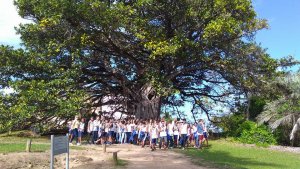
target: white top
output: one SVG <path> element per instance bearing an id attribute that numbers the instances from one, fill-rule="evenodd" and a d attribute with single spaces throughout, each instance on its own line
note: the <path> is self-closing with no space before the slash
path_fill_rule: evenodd
<path id="1" fill-rule="evenodd" d="M 98 131 L 99 130 L 100 122 L 99 120 L 94 120 L 93 123 L 93 131 Z"/>
<path id="2" fill-rule="evenodd" d="M 173 124 L 168 124 L 168 134 L 171 136 L 173 136 L 174 132 L 173 131 Z"/>
<path id="3" fill-rule="evenodd" d="M 122 125 L 118 123 L 117 126 L 118 131 L 117 129 L 118 133 L 121 133 L 122 131 Z"/>
<path id="4" fill-rule="evenodd" d="M 105 123 L 102 122 L 102 124 L 99 120 L 99 128 L 103 130 L 105 129 Z"/>
<path id="5" fill-rule="evenodd" d="M 130 132 L 134 132 L 133 131 L 135 128 L 135 124 L 130 124 Z"/>
<path id="6" fill-rule="evenodd" d="M 131 129 L 131 124 L 127 124 L 126 127 L 127 132 L 132 132 Z"/>
<path id="7" fill-rule="evenodd" d="M 79 131 L 84 132 L 84 128 L 85 124 L 86 123 L 80 122 L 79 129 Z"/>
<path id="8" fill-rule="evenodd" d="M 160 137 L 168 136 L 167 135 L 166 130 L 166 126 L 162 125 L 160 131 Z"/>
<path id="9" fill-rule="evenodd" d="M 114 132 L 118 132 L 118 125 L 115 123 L 113 123 L 113 130 Z"/>
<path id="10" fill-rule="evenodd" d="M 182 124 L 181 127 L 181 132 L 180 130 L 181 134 L 188 134 L 187 124 Z"/>
<path id="11" fill-rule="evenodd" d="M 187 136 L 188 134 L 188 137 L 191 133 L 191 128 L 188 128 Z"/>
<path id="12" fill-rule="evenodd" d="M 157 132 L 157 128 L 155 127 L 151 129 L 151 138 L 154 139 L 158 138 Z"/>
<path id="13" fill-rule="evenodd" d="M 110 128 L 109 123 L 107 123 L 106 125 L 105 123 L 105 127 L 104 131 L 107 132 L 109 131 L 109 126 Z"/>
<path id="14" fill-rule="evenodd" d="M 173 127 L 174 133 L 174 135 L 179 135 L 178 127 L 176 123 Z"/>
<path id="15" fill-rule="evenodd" d="M 147 127 L 145 126 L 144 125 L 141 129 L 141 131 L 146 132 L 147 132 Z"/>
<path id="16" fill-rule="evenodd" d="M 88 123 L 88 127 L 87 130 L 89 133 L 93 131 L 93 121 L 90 120 Z"/>

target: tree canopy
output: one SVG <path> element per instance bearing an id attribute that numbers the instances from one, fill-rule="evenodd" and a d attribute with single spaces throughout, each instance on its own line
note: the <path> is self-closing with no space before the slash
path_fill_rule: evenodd
<path id="1" fill-rule="evenodd" d="M 0 83 L 1 87 L 12 87 L 17 91 L 9 97 L 2 95 L 2 99 L 9 100 L 1 106 L 11 106 L 11 112 L 18 114 L 17 108 L 25 112 L 24 120 L 36 117 L 52 117 L 60 114 L 65 118 L 83 107 L 87 108 L 110 104 L 117 105 L 114 110 L 134 115 L 139 118 L 158 117 L 162 106 L 181 106 L 187 101 L 193 104 L 193 111 L 199 109 L 203 111 L 210 117 L 210 110 L 206 101 L 235 105 L 235 99 L 247 92 L 259 92 L 265 82 L 276 74 L 276 70 L 282 63 L 270 57 L 265 50 L 255 43 L 253 38 L 257 31 L 267 27 L 266 21 L 257 17 L 250 0 L 236 0 L 232 1 L 216 0 L 105 0 L 71 0 L 67 1 L 47 0 L 14 0 L 21 18 L 30 19 L 33 23 L 21 24 L 17 29 L 17 33 L 21 35 L 23 49 L 15 49 L 5 46 L 0 47 L 1 73 Z"/>

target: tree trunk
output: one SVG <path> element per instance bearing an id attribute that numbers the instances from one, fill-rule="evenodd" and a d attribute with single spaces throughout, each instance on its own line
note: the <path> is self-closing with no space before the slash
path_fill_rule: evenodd
<path id="1" fill-rule="evenodd" d="M 250 118 L 250 113 L 251 99 L 250 101 L 251 97 L 251 94 L 248 92 L 246 92 L 247 103 L 246 116 L 246 120 L 249 120 Z"/>
<path id="2" fill-rule="evenodd" d="M 150 118 L 154 119 L 159 118 L 159 117 L 161 113 L 161 96 L 158 96 L 155 92 L 155 91 L 150 84 L 145 84 L 141 89 L 139 93 L 138 99 L 135 99 L 135 103 L 134 104 L 135 106 L 133 110 L 133 116 L 134 114 L 137 119 L 146 119 Z"/>

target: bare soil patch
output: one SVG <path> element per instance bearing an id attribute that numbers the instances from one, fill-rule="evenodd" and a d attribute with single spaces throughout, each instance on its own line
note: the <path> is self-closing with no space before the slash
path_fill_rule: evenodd
<path id="1" fill-rule="evenodd" d="M 113 145 L 107 146 L 107 152 L 104 154 L 102 146 L 89 145 L 81 146 L 87 149 L 85 150 L 70 150 L 70 168 L 77 169 L 114 169 L 118 168 L 139 169 L 164 169 L 168 168 L 175 169 L 179 169 L 186 168 L 193 169 L 206 168 L 204 167 L 198 166 L 192 163 L 192 160 L 184 155 L 170 150 L 157 150 L 153 152 L 147 147 L 143 149 L 142 147 L 126 144 L 124 145 Z M 50 162 L 50 152 L 44 152 L 40 153 L 16 153 L 0 154 L 0 169 L 19 169 L 23 168 L 42 169 L 48 169 Z M 55 156 L 55 169 L 61 169 L 65 168 L 65 155 Z M 128 165 L 122 166 L 115 166 L 112 161 L 112 152 L 118 151 L 118 159 L 125 160 Z"/>

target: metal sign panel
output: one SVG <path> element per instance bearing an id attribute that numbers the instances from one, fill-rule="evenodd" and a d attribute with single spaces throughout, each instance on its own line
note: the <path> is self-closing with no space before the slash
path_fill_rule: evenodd
<path id="1" fill-rule="evenodd" d="M 57 155 L 61 154 L 66 153 L 66 169 L 69 169 L 69 136 L 68 134 L 65 136 L 57 136 L 51 135 L 51 148 L 50 165 L 50 169 L 53 169 L 54 165 L 54 156 Z"/>
<path id="2" fill-rule="evenodd" d="M 53 155 L 59 155 L 57 154 L 67 153 L 68 149 L 69 141 L 68 143 L 68 138 L 65 136 L 56 136 L 58 137 L 54 137 L 53 140 Z"/>

